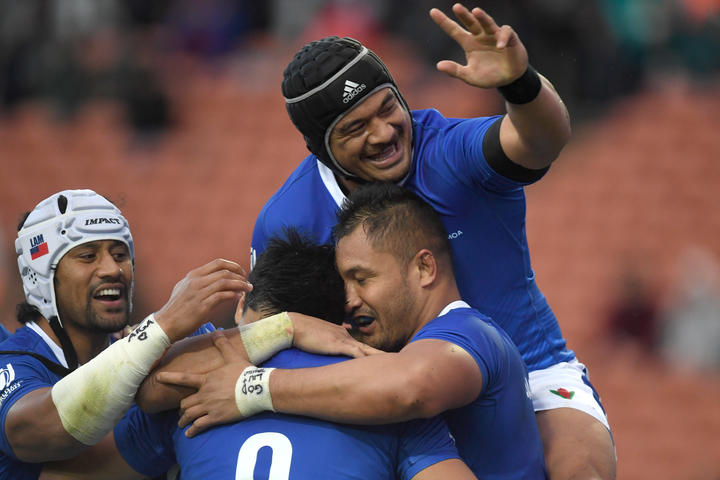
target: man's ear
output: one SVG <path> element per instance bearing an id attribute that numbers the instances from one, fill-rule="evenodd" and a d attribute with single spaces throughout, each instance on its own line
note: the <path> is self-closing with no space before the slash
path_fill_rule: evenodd
<path id="1" fill-rule="evenodd" d="M 432 252 L 427 249 L 422 249 L 417 252 L 414 258 L 414 262 L 417 268 L 419 275 L 420 284 L 423 288 L 435 282 L 438 272 L 438 267 L 437 262 Z"/>
<path id="2" fill-rule="evenodd" d="M 235 313 L 234 318 L 236 325 L 243 325 L 243 315 L 245 303 L 245 299 L 246 293 L 242 292 L 238 301 L 238 305 L 237 305 Z"/>

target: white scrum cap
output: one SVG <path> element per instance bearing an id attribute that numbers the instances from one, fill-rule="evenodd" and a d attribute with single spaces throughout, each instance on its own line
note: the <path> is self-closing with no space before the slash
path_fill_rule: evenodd
<path id="1" fill-rule="evenodd" d="M 134 266 L 134 246 L 128 222 L 122 215 L 119 209 L 104 197 L 89 189 L 61 191 L 40 202 L 28 216 L 19 232 L 15 244 L 19 269 L 27 302 L 37 307 L 42 315 L 48 319 L 58 315 L 54 286 L 55 271 L 60 260 L 71 249 L 81 244 L 101 240 L 115 240 L 126 243 Z"/>

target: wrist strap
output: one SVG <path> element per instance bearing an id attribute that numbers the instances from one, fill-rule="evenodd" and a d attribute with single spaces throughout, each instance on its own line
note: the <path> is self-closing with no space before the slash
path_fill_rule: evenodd
<path id="1" fill-rule="evenodd" d="M 287 312 L 282 312 L 249 324 L 238 327 L 249 362 L 255 365 L 262 363 L 280 351 L 288 348 L 292 346 L 293 338 L 293 327 L 292 322 Z"/>
<path id="2" fill-rule="evenodd" d="M 542 83 L 539 75 L 532 66 L 528 64 L 526 71 L 520 77 L 509 84 L 497 88 L 499 92 L 507 102 L 514 104 L 525 104 L 534 100 L 538 95 L 542 87 Z"/>
<path id="3" fill-rule="evenodd" d="M 248 366 L 241 374 L 236 382 L 235 391 L 235 398 L 237 407 L 242 416 L 246 418 L 263 411 L 274 411 L 269 386 L 269 378 L 271 373 L 274 368 L 260 368 L 253 366 Z"/>

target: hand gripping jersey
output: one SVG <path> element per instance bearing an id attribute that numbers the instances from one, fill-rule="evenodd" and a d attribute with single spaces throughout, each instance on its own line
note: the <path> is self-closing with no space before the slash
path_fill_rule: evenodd
<path id="1" fill-rule="evenodd" d="M 462 298 L 474 308 L 493 318 L 514 341 L 531 371 L 574 359 L 574 353 L 567 349 L 557 321 L 546 300 L 535 283 L 535 275 L 531 267 L 525 230 L 525 183 L 511 180 L 494 171 L 485 159 L 482 148 L 483 139 L 488 129 L 500 117 L 484 117 L 472 119 L 447 119 L 435 110 L 413 111 L 413 165 L 403 184 L 431 204 L 440 215 L 450 238 L 457 281 Z M 332 228 L 336 222 L 335 213 L 345 198 L 332 172 L 310 154 L 266 204 L 260 213 L 253 232 L 251 259 L 263 251 L 269 238 L 282 232 L 284 227 L 294 226 L 312 235 L 319 242 L 330 243 Z"/>
<path id="2" fill-rule="evenodd" d="M 443 415 L 455 440 L 461 457 L 480 479 L 545 479 L 546 475 L 543 451 L 532 403 L 527 370 L 517 349 L 507 335 L 491 320 L 462 301 L 456 301 L 447 306 L 438 317 L 427 324 L 412 338 L 411 342 L 426 339 L 439 339 L 459 346 L 473 357 L 481 371 L 483 379 L 482 391 L 474 401 L 464 407 L 447 411 Z"/>
<path id="3" fill-rule="evenodd" d="M 272 413 L 263 413 L 236 423 L 215 427 L 192 438 L 187 438 L 177 426 L 178 416 L 176 412 L 148 415 L 134 407 L 115 429 L 115 439 L 120 452 L 130 466 L 144 475 L 155 476 L 167 470 L 175 463 L 179 464 L 182 479 L 224 480 L 229 478 L 242 479 L 262 478 L 283 479 L 409 479 L 425 468 L 446 459 L 459 457 L 444 421 L 438 418 L 380 426 L 349 426 L 303 417 Z M 293 349 L 280 352 L 263 365 L 269 367 L 290 368 L 313 367 L 341 361 L 346 358 L 314 355 Z"/>

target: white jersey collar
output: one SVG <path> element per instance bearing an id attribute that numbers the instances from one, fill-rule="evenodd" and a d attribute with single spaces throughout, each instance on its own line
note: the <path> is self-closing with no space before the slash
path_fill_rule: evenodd
<path id="1" fill-rule="evenodd" d="M 37 323 L 33 322 L 29 322 L 25 325 L 36 333 L 42 338 L 52 351 L 59 363 L 66 368 L 69 368 L 63 352 L 61 348 L 47 335 Z"/>
<path id="2" fill-rule="evenodd" d="M 318 160 L 317 161 L 318 169 L 322 180 L 325 186 L 335 201 L 338 207 L 341 207 L 346 197 L 342 191 L 332 170 Z"/>
<path id="3" fill-rule="evenodd" d="M 341 188 L 333 171 L 319 160 L 316 160 L 320 176 L 326 188 L 335 201 L 338 207 L 341 207 L 346 197 Z M 412 168 L 411 168 L 403 179 L 397 183 L 402 187 L 411 174 Z"/>
<path id="4" fill-rule="evenodd" d="M 445 307 L 440 313 L 438 317 L 442 316 L 450 312 L 451 310 L 459 308 L 471 308 L 470 305 L 465 302 L 461 300 L 457 300 L 452 302 Z"/>

